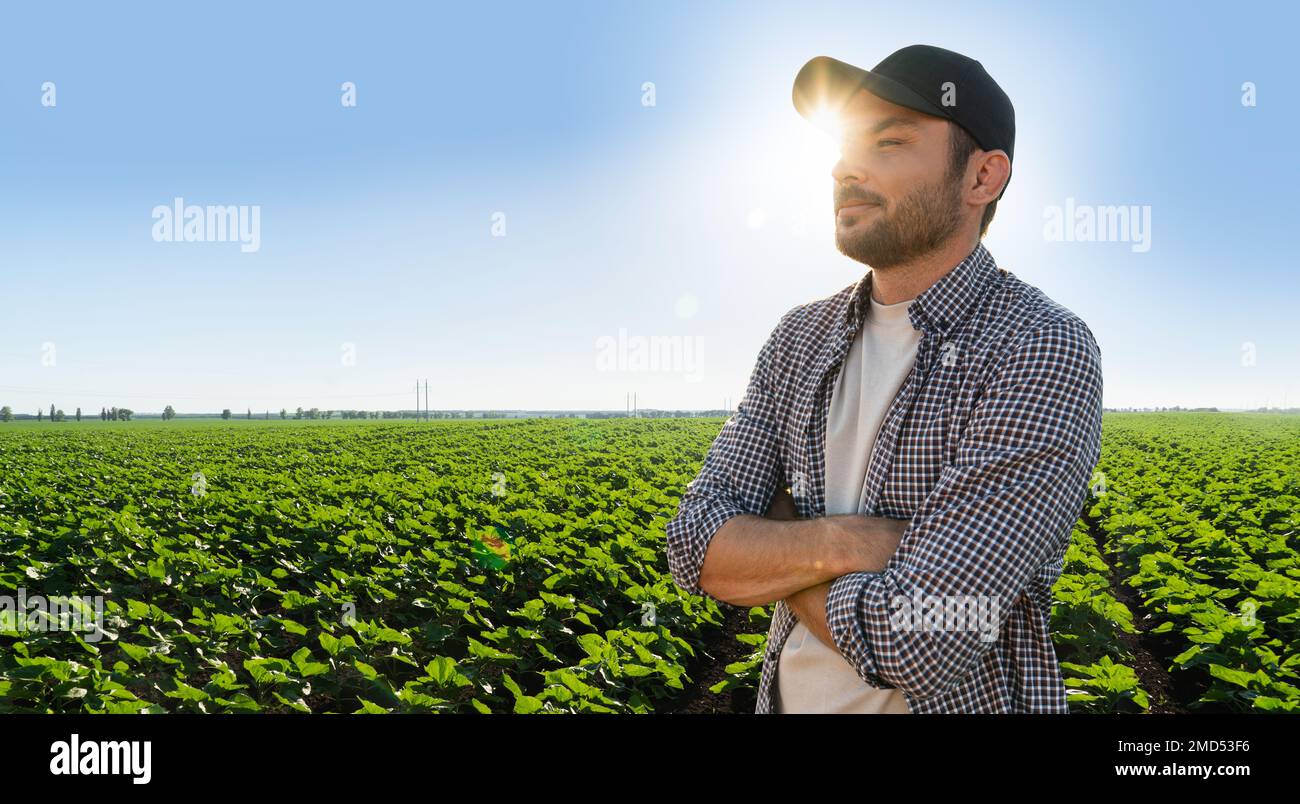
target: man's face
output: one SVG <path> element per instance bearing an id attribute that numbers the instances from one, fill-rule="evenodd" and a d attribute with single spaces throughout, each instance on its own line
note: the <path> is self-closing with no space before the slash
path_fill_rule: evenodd
<path id="1" fill-rule="evenodd" d="M 950 122 L 896 105 L 861 89 L 851 98 L 841 117 L 841 158 L 833 168 L 837 247 L 844 255 L 873 268 L 887 268 L 929 253 L 945 242 L 962 224 L 961 174 L 949 176 Z"/>

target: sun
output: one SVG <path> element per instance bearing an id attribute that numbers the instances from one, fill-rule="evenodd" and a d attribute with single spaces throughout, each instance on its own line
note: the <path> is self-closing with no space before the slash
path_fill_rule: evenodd
<path id="1" fill-rule="evenodd" d="M 792 230 L 798 236 L 820 232 L 833 231 L 834 221 L 833 199 L 831 171 L 840 158 L 840 117 L 828 110 L 818 114 L 811 125 L 801 118 L 793 121 L 784 144 L 786 157 L 776 170 L 783 192 L 787 215 L 793 219 Z"/>
<path id="2" fill-rule="evenodd" d="M 828 107 L 822 106 L 812 113 L 809 121 L 815 129 L 824 133 L 836 147 L 837 152 L 842 132 L 842 119 L 840 115 Z"/>
<path id="3" fill-rule="evenodd" d="M 833 243 L 835 227 L 832 171 L 840 156 L 840 141 L 836 135 L 837 120 L 834 114 L 823 115 L 816 126 L 797 114 L 786 114 L 783 109 L 780 118 L 756 122 L 751 128 L 762 133 L 728 155 L 738 180 L 733 190 L 738 200 L 733 212 L 736 224 L 757 237 L 786 236 L 810 243 L 820 241 Z"/>

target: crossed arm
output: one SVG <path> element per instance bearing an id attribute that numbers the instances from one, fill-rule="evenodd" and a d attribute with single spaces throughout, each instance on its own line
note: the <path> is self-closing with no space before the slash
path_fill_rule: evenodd
<path id="1" fill-rule="evenodd" d="M 775 398 L 779 374 L 773 370 L 773 360 L 782 343 L 781 332 L 791 318 L 788 314 L 777 326 L 760 353 L 744 398 L 711 446 L 699 475 L 689 484 L 666 534 L 669 566 L 676 583 L 685 590 L 738 606 L 768 605 L 783 599 L 820 639 L 833 646 L 826 628 L 826 594 L 831 582 L 847 574 L 880 572 L 892 557 L 906 522 L 851 514 L 798 520 L 792 496 L 784 489 L 780 432 L 786 413 Z"/>
<path id="2" fill-rule="evenodd" d="M 834 579 L 816 583 L 787 596 L 783 599 L 799 621 L 823 644 L 835 649 L 835 642 L 827 624 L 826 609 L 828 593 Z M 878 566 L 881 570 L 890 557 L 883 554 L 887 549 L 891 556 L 907 523 L 901 520 L 875 519 L 875 526 L 881 529 L 880 538 L 865 547 L 876 554 L 870 562 L 871 566 Z M 798 519 L 792 496 L 787 489 L 779 488 L 767 513 L 768 519 L 783 520 Z"/>
<path id="3" fill-rule="evenodd" d="M 699 586 L 713 597 L 738 606 L 767 605 L 783 598 L 801 620 L 830 647 L 834 645 L 826 626 L 825 598 L 832 580 L 852 572 L 881 572 L 894 552 L 907 522 L 859 515 L 841 515 L 799 520 L 790 493 L 782 487 L 775 494 L 765 516 L 742 515 L 729 518 L 718 530 L 708 545 L 699 579 Z"/>

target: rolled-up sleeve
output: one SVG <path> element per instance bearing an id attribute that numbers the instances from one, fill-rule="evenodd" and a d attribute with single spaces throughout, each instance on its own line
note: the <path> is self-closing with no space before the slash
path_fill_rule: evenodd
<path id="1" fill-rule="evenodd" d="M 675 583 L 686 591 L 714 598 L 699 586 L 699 578 L 708 546 L 717 530 L 729 519 L 740 514 L 764 515 L 783 473 L 780 445 L 781 413 L 778 406 L 773 365 L 782 348 L 783 333 L 793 310 L 781 318 L 760 351 L 744 396 L 709 448 L 701 470 L 684 490 L 675 515 L 666 528 L 667 553 L 670 572 Z"/>
<path id="2" fill-rule="evenodd" d="M 1102 385 L 1100 352 L 1090 331 L 1080 319 L 1069 319 L 1026 334 L 1000 361 L 976 399 L 953 463 L 942 466 L 938 482 L 911 519 L 897 550 L 881 573 L 855 572 L 837 578 L 828 590 L 827 623 L 837 647 L 865 682 L 878 687 L 895 687 L 922 699 L 946 691 L 961 680 L 992 647 L 1019 597 L 1052 554 L 1064 549 L 1082 507 L 1090 475 L 1100 456 Z M 919 602 L 927 612 L 970 604 L 988 630 L 935 625 L 928 617 L 919 621 L 911 615 Z"/>

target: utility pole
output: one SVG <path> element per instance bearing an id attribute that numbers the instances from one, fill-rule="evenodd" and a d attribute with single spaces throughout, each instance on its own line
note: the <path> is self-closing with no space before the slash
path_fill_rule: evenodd
<path id="1" fill-rule="evenodd" d="M 419 420 L 420 396 L 420 384 L 418 379 L 415 386 L 416 400 L 415 412 L 417 423 Z"/>
<path id="2" fill-rule="evenodd" d="M 426 378 L 425 385 L 425 421 L 427 422 L 429 419 L 429 403 L 428 382 Z"/>

